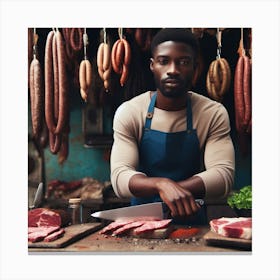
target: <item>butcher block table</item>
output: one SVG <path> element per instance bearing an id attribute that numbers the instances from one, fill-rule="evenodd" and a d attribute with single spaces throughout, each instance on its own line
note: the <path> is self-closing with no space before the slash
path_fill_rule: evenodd
<path id="1" fill-rule="evenodd" d="M 40 248 L 40 244 L 34 245 L 39 247 L 29 247 L 28 249 L 29 253 L 56 252 L 54 253 L 77 252 L 75 253 L 92 252 L 96 253 L 100 252 L 134 252 L 132 253 L 143 252 L 149 253 L 158 252 L 174 253 L 179 252 L 224 252 L 251 253 L 251 245 L 250 241 L 230 239 L 219 236 L 209 231 L 209 226 L 205 226 L 199 227 L 199 232 L 194 236 L 184 239 L 172 238 L 141 238 L 132 236 L 126 237 L 121 237 L 99 234 L 100 230 L 104 227 L 101 223 L 90 223 L 92 224 L 74 225 L 78 227 L 86 226 L 92 228 L 88 233 L 80 235 L 80 238 L 71 236 L 72 240 L 67 243 L 67 235 L 64 239 L 54 241 L 55 243 L 43 244 Z"/>

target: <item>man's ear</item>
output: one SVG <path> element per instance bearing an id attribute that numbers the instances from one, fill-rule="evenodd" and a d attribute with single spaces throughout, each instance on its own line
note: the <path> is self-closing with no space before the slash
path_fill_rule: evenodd
<path id="1" fill-rule="evenodd" d="M 154 59 L 152 58 L 150 58 L 150 69 L 153 73 L 154 71 Z"/>

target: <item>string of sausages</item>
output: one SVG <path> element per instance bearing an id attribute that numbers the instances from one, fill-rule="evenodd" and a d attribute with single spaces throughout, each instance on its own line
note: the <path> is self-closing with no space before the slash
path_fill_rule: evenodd
<path id="1" fill-rule="evenodd" d="M 65 48 L 62 35 L 58 29 L 50 31 L 47 37 L 45 49 L 45 116 L 46 122 L 49 132 L 49 146 L 50 150 L 53 154 L 57 154 L 59 151 L 59 163 L 63 163 L 66 159 L 68 155 L 68 135 L 70 130 L 69 121 L 69 102 L 67 92 L 67 85 L 66 64 L 65 57 L 66 59 Z"/>
<path id="2" fill-rule="evenodd" d="M 221 57 L 220 55 L 221 47 L 221 32 L 222 31 L 218 30 L 217 35 L 218 47 L 216 60 L 212 61 L 209 67 L 209 68 L 206 79 L 206 88 L 209 96 L 213 99 L 219 102 L 221 102 L 226 92 L 228 92 L 230 86 L 231 80 L 231 71 L 228 63 L 226 59 Z"/>
<path id="3" fill-rule="evenodd" d="M 122 29 L 119 29 L 119 38 L 114 44 L 112 48 L 111 59 L 112 65 L 114 72 L 120 75 L 120 85 L 123 86 L 127 82 L 129 74 L 129 68 L 131 60 L 131 49 L 129 44 L 127 40 L 123 37 L 122 33 Z"/>
<path id="4" fill-rule="evenodd" d="M 90 62 L 87 57 L 86 50 L 88 43 L 88 37 L 86 31 L 85 32 L 83 35 L 84 51 L 84 59 L 81 61 L 79 69 L 79 74 L 80 92 L 81 96 L 84 101 L 87 102 L 88 97 L 90 89 L 92 82 L 92 67 Z"/>
<path id="5" fill-rule="evenodd" d="M 104 27 L 104 41 L 99 45 L 97 53 L 97 61 L 98 73 L 103 82 L 104 87 L 106 91 L 109 91 L 110 87 L 110 78 L 112 66 L 111 59 L 111 51 L 109 43 L 107 41 L 106 34 L 106 30 Z"/>
<path id="6" fill-rule="evenodd" d="M 148 28 L 136 28 L 134 35 L 135 41 L 137 43 L 141 50 L 145 52 L 150 50 L 150 47 L 152 39 L 153 33 L 152 35 L 152 30 Z"/>
<path id="7" fill-rule="evenodd" d="M 44 93 L 42 81 L 42 72 L 41 65 L 37 57 L 36 53 L 38 36 L 34 30 L 33 39 L 33 58 L 30 64 L 29 71 L 29 80 L 30 96 L 31 110 L 32 132 L 35 139 L 39 139 L 38 138 L 41 132 L 43 119 L 43 112 L 42 108 L 44 100 Z"/>
<path id="8" fill-rule="evenodd" d="M 241 37 L 238 51 L 239 55 L 235 71 L 234 84 L 234 97 L 235 115 L 236 129 L 239 134 L 250 133 L 252 125 L 251 100 L 251 63 L 250 59 L 246 54 L 243 43 L 243 31 L 241 28 Z"/>

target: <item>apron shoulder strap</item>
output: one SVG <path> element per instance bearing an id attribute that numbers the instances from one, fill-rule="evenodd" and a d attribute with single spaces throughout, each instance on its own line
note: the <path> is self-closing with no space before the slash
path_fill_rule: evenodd
<path id="1" fill-rule="evenodd" d="M 192 131 L 193 129 L 192 113 L 192 108 L 190 95 L 188 93 L 187 98 L 187 116 L 186 114 L 187 120 L 187 131 Z"/>
<path id="2" fill-rule="evenodd" d="M 157 92 L 156 92 L 152 95 L 151 99 L 148 109 L 148 111 L 146 117 L 145 124 L 144 128 L 146 129 L 150 129 L 151 127 L 151 123 L 154 111 L 155 104 L 156 102 Z"/>

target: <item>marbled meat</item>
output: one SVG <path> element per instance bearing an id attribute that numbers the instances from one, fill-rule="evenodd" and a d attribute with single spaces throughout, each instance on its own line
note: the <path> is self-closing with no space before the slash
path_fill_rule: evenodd
<path id="1" fill-rule="evenodd" d="M 48 242 L 54 241 L 55 240 L 63 236 L 65 232 L 65 229 L 64 228 L 60 228 L 60 229 L 46 236 L 43 241 Z"/>
<path id="2" fill-rule="evenodd" d="M 228 237 L 235 238 L 248 239 L 252 239 L 252 218 L 245 217 L 231 218 L 230 218 L 223 217 L 218 219 L 214 219 L 209 222 L 211 230 L 212 231 L 223 236 Z"/>
<path id="3" fill-rule="evenodd" d="M 170 219 L 161 220 L 149 217 L 138 217 L 134 218 L 131 218 L 114 221 L 104 228 L 98 233 L 103 234 L 110 234 L 114 236 L 128 233 L 132 228 L 135 234 L 140 234 L 144 232 L 151 231 L 158 229 L 167 228 L 169 224 L 170 224 L 172 220 Z"/>
<path id="4" fill-rule="evenodd" d="M 62 224 L 62 219 L 60 214 L 53 210 L 52 210 L 45 208 L 37 208 L 29 211 L 28 212 L 28 226 L 31 227 L 53 226 L 59 226 L 59 228 Z"/>
<path id="5" fill-rule="evenodd" d="M 152 221 L 145 221 L 142 226 L 136 228 L 134 231 L 135 234 L 141 234 L 141 233 L 154 230 L 159 229 L 165 228 L 171 223 L 172 219 L 164 219 L 166 220 Z"/>
<path id="6" fill-rule="evenodd" d="M 28 211 L 28 241 L 34 243 L 34 242 L 43 241 L 49 242 L 57 239 L 61 237 L 65 232 L 62 226 L 67 225 L 69 221 L 69 218 L 66 211 L 60 210 L 54 210 L 46 208 L 36 208 Z"/>
<path id="7" fill-rule="evenodd" d="M 58 226 L 49 226 L 47 227 L 28 227 L 28 241 L 33 243 L 36 242 L 41 241 L 46 237 L 56 231 L 60 229 L 60 227 Z"/>

